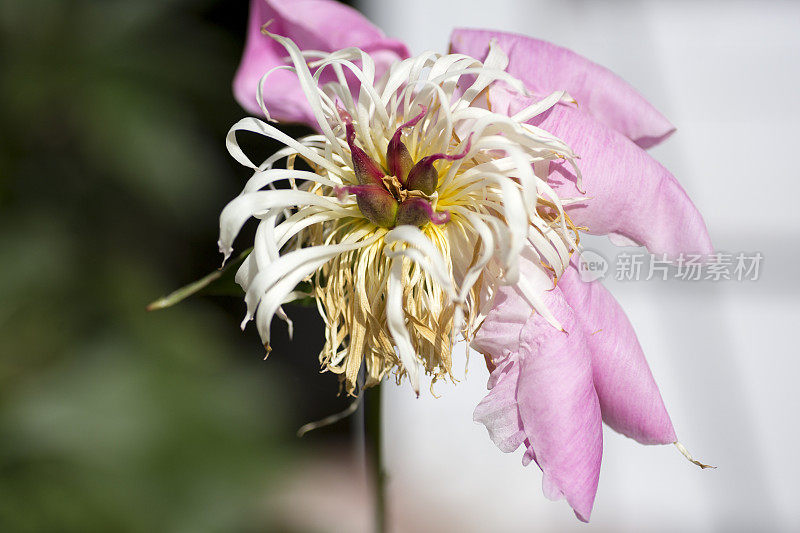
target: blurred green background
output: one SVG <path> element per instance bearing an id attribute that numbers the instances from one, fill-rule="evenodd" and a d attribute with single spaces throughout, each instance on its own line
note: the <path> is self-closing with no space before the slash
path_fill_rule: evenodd
<path id="1" fill-rule="evenodd" d="M 220 258 L 215 246 L 219 210 L 238 192 L 249 174 L 228 157 L 223 141 L 229 126 L 245 114 L 233 100 L 229 86 L 243 46 L 248 3 L 199 0 L 78 1 L 10 0 L 0 5 L 0 294 L 0 531 L 284 531 L 294 527 L 270 508 L 271 502 L 295 471 L 321 449 L 344 448 L 350 439 L 348 422 L 298 440 L 294 434 L 299 425 L 346 407 L 334 376 L 320 374 L 316 356 L 323 340 L 315 309 L 291 308 L 299 338 L 289 345 L 284 326 L 276 324 L 275 349 L 267 362 L 254 329 L 241 333 L 237 327 L 245 308 L 240 298 L 198 297 L 166 311 L 146 313 L 143 308 L 151 300 L 218 267 Z M 256 148 L 268 152 L 273 148 L 261 140 Z"/>

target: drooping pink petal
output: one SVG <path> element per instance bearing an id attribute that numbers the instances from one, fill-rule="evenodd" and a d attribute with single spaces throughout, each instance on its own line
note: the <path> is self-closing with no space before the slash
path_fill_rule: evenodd
<path id="1" fill-rule="evenodd" d="M 591 359 L 582 331 L 573 321 L 564 320 L 569 333 L 556 330 L 537 314 L 524 325 L 520 338 L 520 367 L 517 394 L 520 417 L 531 444 L 536 460 L 543 472 L 543 488 L 547 497 L 554 499 L 563 495 L 581 520 L 588 521 L 597 490 L 602 453 L 602 429 L 600 405 L 593 385 Z M 572 314 L 565 302 L 558 316 Z"/>
<path id="2" fill-rule="evenodd" d="M 500 288 L 497 293 L 492 303 L 492 307 L 483 323 L 471 342 L 471 347 L 477 351 L 489 357 L 497 367 L 501 364 L 501 358 L 505 358 L 508 353 L 515 353 L 519 351 L 519 340 L 522 327 L 534 312 L 517 289 L 512 286 Z M 520 275 L 524 276 L 531 289 L 539 294 L 543 294 L 553 287 L 552 280 L 533 265 L 535 261 L 529 250 L 525 249 L 520 259 Z"/>
<path id="3" fill-rule="evenodd" d="M 675 131 L 675 127 L 633 87 L 611 71 L 569 50 L 547 42 L 517 34 L 489 30 L 457 29 L 451 34 L 450 46 L 451 52 L 467 54 L 480 60 L 485 59 L 491 39 L 496 39 L 500 47 L 509 57 L 508 72 L 523 81 L 532 92 L 546 94 L 564 89 L 577 101 L 579 106 L 605 125 L 618 131 L 643 148 L 654 146 L 668 137 Z"/>
<path id="4" fill-rule="evenodd" d="M 388 38 L 357 11 L 341 3 L 330 0 L 251 0 L 246 43 L 242 59 L 234 78 L 233 87 L 235 98 L 249 112 L 260 116 L 261 112 L 256 99 L 258 83 L 262 76 L 276 66 L 287 64 L 285 48 L 261 32 L 262 25 L 270 21 L 269 32 L 291 38 L 301 50 L 317 50 L 329 52 L 352 46 L 357 46 L 370 54 L 376 64 L 376 76 L 382 75 L 390 64 L 409 55 L 407 48 L 402 42 Z M 278 70 L 269 76 L 264 85 L 263 99 L 273 119 L 288 122 L 301 122 L 314 126 L 316 122 L 295 75 L 291 72 Z M 324 73 L 323 81 L 332 74 Z"/>
<path id="5" fill-rule="evenodd" d="M 473 343 L 474 348 L 488 351 L 497 365 L 490 381 L 491 391 L 475 412 L 474 418 L 486 424 L 494 441 L 505 451 L 511 451 L 526 439 L 530 446 L 525 455 L 528 460 L 535 459 L 543 473 L 543 489 L 546 496 L 553 499 L 564 497 L 581 520 L 588 521 L 597 489 L 602 452 L 602 426 L 599 402 L 593 385 L 591 360 L 584 333 L 577 323 L 574 314 L 557 288 L 544 294 L 547 304 L 568 331 L 557 330 L 535 313 L 515 286 L 500 289 L 500 302 L 489 314 Z M 544 275 L 535 267 L 528 263 L 523 265 L 521 274 L 529 278 Z M 517 406 L 518 428 L 514 427 L 513 404 Z M 512 386 L 516 374 L 516 388 Z M 505 334 L 505 344 L 500 338 Z"/>
<path id="6" fill-rule="evenodd" d="M 594 385 L 599 399 L 603 420 L 613 429 L 644 444 L 670 444 L 677 440 L 673 426 L 633 328 L 621 307 L 600 281 L 582 282 L 574 261 L 560 279 L 558 285 L 566 300 L 575 312 L 584 331 L 591 354 Z"/>
<path id="7" fill-rule="evenodd" d="M 587 227 L 590 234 L 609 234 L 616 242 L 631 241 L 646 246 L 650 252 L 675 257 L 682 253 L 710 254 L 713 250 L 703 218 L 675 177 L 645 151 L 618 132 L 605 126 L 586 113 L 566 104 L 558 104 L 544 113 L 531 119 L 529 123 L 548 131 L 566 142 L 579 157 L 577 164 L 581 171 L 585 193 L 580 192 L 575 185 L 576 177 L 573 169 L 567 162 L 551 162 L 549 180 L 560 197 L 589 197 L 586 201 L 570 206 L 568 211 L 576 225 Z M 491 88 L 489 97 L 494 111 L 512 115 L 532 103 L 531 99 L 510 92 L 501 86 Z"/>
<path id="8" fill-rule="evenodd" d="M 477 422 L 484 424 L 488 431 L 490 438 L 501 451 L 508 453 L 515 451 L 527 438 L 524 431 L 519 413 L 516 396 L 517 385 L 519 377 L 519 366 L 516 355 L 509 354 L 498 367 L 492 370 L 489 385 L 490 391 L 478 405 L 473 414 L 473 419 Z"/>
<path id="9" fill-rule="evenodd" d="M 500 360 L 506 356 L 506 352 L 516 353 L 519 348 L 519 336 L 522 324 L 526 322 L 532 311 L 530 307 L 526 308 L 518 304 L 518 299 L 516 294 L 503 287 L 495 298 L 492 309 L 471 343 L 471 347 L 477 351 L 488 356 L 495 366 L 499 366 Z"/>

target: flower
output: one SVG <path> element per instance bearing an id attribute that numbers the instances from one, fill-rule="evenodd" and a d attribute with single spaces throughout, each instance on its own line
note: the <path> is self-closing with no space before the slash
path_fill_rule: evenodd
<path id="1" fill-rule="evenodd" d="M 227 142 L 232 156 L 255 171 L 242 193 L 225 207 L 220 218 L 220 251 L 230 257 L 233 241 L 248 217 L 260 219 L 252 253 L 237 272 L 237 280 L 246 292 L 247 313 L 243 325 L 253 318 L 267 347 L 273 315 L 287 319 L 280 306 L 308 294 L 315 299 L 326 326 L 326 342 L 319 359 L 324 368 L 341 375 L 348 393 L 356 393 L 358 372 L 364 362 L 369 385 L 379 382 L 391 369 L 408 378 L 418 393 L 420 368 L 437 378 L 451 374 L 451 349 L 457 333 L 470 339 L 500 284 L 519 284 L 533 307 L 559 327 L 536 293 L 525 291 L 526 281 L 518 279 L 518 257 L 525 247 L 535 250 L 555 276 L 565 270 L 577 233 L 554 190 L 534 172 L 534 165 L 546 165 L 551 161 L 573 162 L 575 156 L 566 144 L 548 133 L 485 107 L 485 92 L 493 82 L 502 81 L 511 90 L 528 95 L 521 82 L 503 71 L 507 58 L 499 48 L 492 48 L 484 62 L 462 55 L 425 54 L 393 63 L 382 78 L 375 80 L 375 65 L 370 55 L 356 47 L 335 52 L 301 51 L 291 39 L 262 30 L 285 48 L 308 105 L 319 133 L 295 141 L 266 122 L 253 118 L 242 119 L 230 131 Z M 252 131 L 286 143 L 286 147 L 260 165 L 253 164 L 237 145 L 236 132 Z M 565 97 L 563 90 L 531 103 L 522 113 L 528 117 L 540 115 Z M 269 87 L 274 70 L 266 70 L 255 92 L 264 115 L 271 120 L 269 100 L 261 87 Z M 334 81 L 320 83 L 327 69 L 335 73 Z M 303 160 L 312 170 L 296 169 L 295 159 Z M 295 289 L 303 281 L 311 286 L 307 293 Z M 285 158 L 287 168 L 275 168 L 275 163 Z M 344 72 L 358 83 L 353 91 Z M 273 188 L 281 180 L 287 188 Z"/>
<path id="2" fill-rule="evenodd" d="M 609 71 L 563 48 L 522 36 L 479 30 L 455 30 L 448 55 L 427 52 L 411 58 L 403 45 L 386 37 L 354 10 L 325 0 L 253 0 L 245 53 L 233 86 L 243 107 L 273 120 L 305 122 L 317 131 L 297 141 L 256 117 L 243 119 L 231 129 L 226 143 L 232 156 L 255 172 L 241 193 L 220 215 L 220 250 L 229 258 L 235 237 L 249 217 L 259 219 L 253 250 L 236 275 L 246 294 L 247 314 L 242 325 L 253 319 L 268 350 L 272 316 L 288 319 L 281 304 L 306 296 L 313 297 L 326 324 L 326 343 L 319 357 L 324 369 L 339 374 L 348 393 L 356 394 L 359 368 L 366 368 L 366 387 L 377 383 L 392 370 L 419 392 L 419 373 L 424 370 L 436 379 L 450 375 L 452 346 L 459 333 L 487 358 L 490 392 L 475 410 L 475 420 L 485 424 L 493 441 L 506 453 L 525 445 L 524 464 L 535 461 L 543 471 L 543 487 L 547 497 L 564 497 L 581 520 L 589 519 L 598 484 L 602 447 L 602 423 L 644 444 L 673 443 L 693 461 L 679 442 L 632 327 L 616 301 L 599 283 L 582 283 L 573 264 L 580 231 L 608 235 L 615 244 L 642 244 L 655 254 L 710 253 L 711 247 L 703 219 L 675 178 L 644 150 L 672 134 L 674 127 L 630 86 Z M 238 131 L 254 132 L 283 142 L 286 146 L 257 166 L 243 152 L 235 139 Z"/>

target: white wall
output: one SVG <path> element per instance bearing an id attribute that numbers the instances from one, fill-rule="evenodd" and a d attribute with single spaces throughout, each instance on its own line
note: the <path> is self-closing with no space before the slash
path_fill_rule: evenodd
<path id="1" fill-rule="evenodd" d="M 652 152 L 678 177 L 705 216 L 715 244 L 720 250 L 764 253 L 762 279 L 750 283 L 607 282 L 627 311 L 637 330 L 680 437 L 694 454 L 720 468 L 702 472 L 686 462 L 672 447 L 644 447 L 607 430 L 600 486 L 592 519 L 593 530 L 787 530 L 800 528 L 800 461 L 797 454 L 800 359 L 796 338 L 800 328 L 798 267 L 800 235 L 800 173 L 795 165 L 800 147 L 800 4 L 773 2 L 619 2 L 475 0 L 382 2 L 363 0 L 361 9 L 390 35 L 407 41 L 415 53 L 429 48 L 445 52 L 450 29 L 457 26 L 485 27 L 525 33 L 566 46 L 608 67 L 632 83 L 678 126 L 678 134 Z M 471 421 L 472 410 L 484 393 L 487 373 L 480 356 L 472 357 L 468 378 L 456 387 L 436 387 L 442 398 L 414 400 L 408 386 L 386 392 L 386 440 L 395 518 L 404 528 L 438 523 L 440 530 L 483 531 L 557 530 L 582 527 L 564 502 L 551 503 L 542 496 L 538 468 L 521 466 L 521 453 L 505 456 L 491 444 L 484 429 Z M 587 244 L 612 258 L 619 250 L 596 238 Z"/>

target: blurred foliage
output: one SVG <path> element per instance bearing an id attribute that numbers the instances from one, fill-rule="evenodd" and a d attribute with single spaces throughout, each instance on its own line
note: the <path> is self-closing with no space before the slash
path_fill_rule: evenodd
<path id="1" fill-rule="evenodd" d="M 229 126 L 242 115 L 230 94 L 230 84 L 243 43 L 248 2 L 216 2 L 199 0 L 79 1 L 13 0 L 0 4 L 0 338 L 0 531 L 263 531 L 272 529 L 261 502 L 276 476 L 298 455 L 288 437 L 308 416 L 333 412 L 341 403 L 312 406 L 295 404 L 294 389 L 336 394 L 336 379 L 302 384 L 283 366 L 261 362 L 262 352 L 256 334 L 242 335 L 236 326 L 243 305 L 209 299 L 193 300 L 177 308 L 149 315 L 143 311 L 148 301 L 216 268 L 219 260 L 215 247 L 218 210 L 237 193 L 245 175 L 229 161 L 222 142 Z M 318 369 L 313 350 L 301 363 L 304 371 Z M 304 334 L 302 349 L 315 346 L 320 336 Z M 300 309 L 300 320 L 314 325 L 313 310 Z"/>

